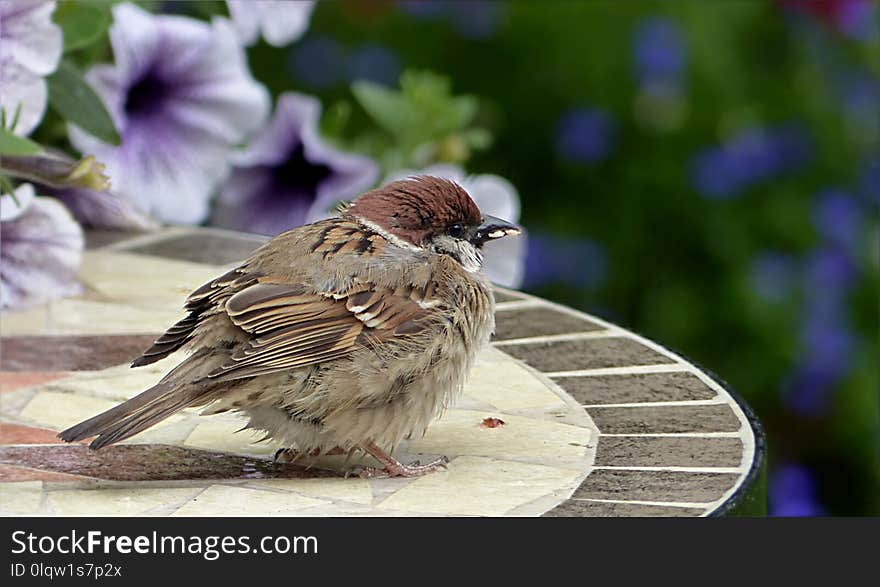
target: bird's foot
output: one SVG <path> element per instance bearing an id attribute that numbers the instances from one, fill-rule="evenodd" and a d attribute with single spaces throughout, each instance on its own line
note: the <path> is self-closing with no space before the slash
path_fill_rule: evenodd
<path id="1" fill-rule="evenodd" d="M 405 464 L 395 461 L 394 465 L 385 464 L 384 468 L 368 467 L 357 467 L 351 472 L 362 478 L 368 479 L 373 478 L 389 478 L 398 477 L 409 478 L 418 477 L 442 469 L 446 469 L 450 459 L 444 456 L 422 466 L 418 460 L 409 464 Z"/>
<path id="2" fill-rule="evenodd" d="M 444 456 L 424 465 L 418 461 L 408 464 L 401 463 L 371 441 L 363 444 L 362 448 L 382 464 L 382 468 L 366 467 L 357 467 L 348 474 L 356 474 L 363 478 L 376 478 L 399 477 L 409 478 L 418 477 L 442 469 L 446 469 L 449 462 L 448 458 Z"/>

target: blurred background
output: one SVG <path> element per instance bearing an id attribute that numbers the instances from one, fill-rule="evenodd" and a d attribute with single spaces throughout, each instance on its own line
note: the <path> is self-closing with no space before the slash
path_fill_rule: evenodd
<path id="1" fill-rule="evenodd" d="M 271 94 L 275 116 L 250 144 L 236 139 L 239 153 L 231 156 L 231 174 L 213 190 L 206 210 L 175 219 L 176 205 L 137 203 L 161 221 L 210 224 L 270 234 L 322 212 L 389 177 L 432 167 L 478 184 L 481 177 L 514 206 L 517 195 L 528 236 L 505 279 L 524 290 L 602 316 L 681 352 L 726 380 L 755 409 L 767 432 L 769 512 L 773 515 L 880 515 L 880 403 L 878 319 L 880 247 L 880 39 L 877 4 L 866 0 L 714 2 L 410 1 L 319 2 L 305 10 L 299 31 L 279 40 L 269 17 L 248 40 L 246 19 L 231 2 L 138 2 L 150 15 L 171 14 L 207 23 L 219 18 L 235 20 L 252 77 Z M 102 150 L 67 132 L 64 116 L 51 109 L 31 139 L 102 158 Z M 85 72 L 99 62 L 113 62 L 124 42 L 105 32 L 64 57 Z M 142 77 L 132 82 L 121 106 L 131 121 L 142 100 L 160 100 L 162 87 Z M 131 140 L 96 76 L 85 75 L 113 115 L 124 145 Z M 109 150 L 105 153 L 110 179 L 123 172 Z M 335 189 L 319 187 L 338 175 Z M 312 116 L 318 138 L 307 129 Z"/>

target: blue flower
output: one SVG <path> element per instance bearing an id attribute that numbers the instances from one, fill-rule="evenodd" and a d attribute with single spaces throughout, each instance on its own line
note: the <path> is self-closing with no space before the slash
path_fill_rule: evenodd
<path id="1" fill-rule="evenodd" d="M 567 112 L 562 116 L 557 124 L 555 145 L 557 154 L 561 157 L 570 161 L 590 163 L 601 161 L 609 155 L 614 146 L 616 135 L 616 127 L 611 115 L 604 110 L 596 108 L 590 109 L 578 109 Z"/>
<path id="2" fill-rule="evenodd" d="M 875 212 L 880 203 L 880 159 L 868 158 L 861 163 L 857 181 L 857 189 L 862 200 L 868 205 L 873 207 Z"/>
<path id="3" fill-rule="evenodd" d="M 532 288 L 553 283 L 562 283 L 583 289 L 594 289 L 604 282 L 606 259 L 604 249 L 596 242 L 587 239 L 569 238 L 539 233 L 529 236 L 524 285 L 528 288 Z"/>
<path id="4" fill-rule="evenodd" d="M 779 302 L 785 300 L 792 292 L 797 272 L 797 265 L 791 256 L 777 252 L 769 251 L 761 254 L 752 262 L 750 272 L 751 287 L 760 298 L 772 302 Z"/>
<path id="5" fill-rule="evenodd" d="M 801 464 L 789 463 L 781 466 L 771 473 L 769 485 L 769 498 L 770 514 L 774 516 L 797 517 L 822 515 L 824 512 L 816 497 L 816 483 L 814 475 L 811 470 Z"/>
<path id="6" fill-rule="evenodd" d="M 495 33 L 503 21 L 504 3 L 496 0 L 471 0 L 463 1 L 459 0 L 451 4 L 452 9 L 451 13 L 453 28 L 463 37 L 478 40 L 488 39 Z"/>
<path id="7" fill-rule="evenodd" d="M 219 225 L 264 234 L 274 235 L 293 227 L 329 216 L 333 207 L 341 201 L 350 200 L 373 185 L 378 175 L 378 169 L 372 160 L 362 156 L 342 152 L 326 144 L 320 136 L 318 129 L 321 106 L 315 98 L 295 93 L 287 93 L 280 96 L 273 117 L 244 150 L 234 154 L 232 172 L 222 189 L 212 222 Z"/>
<path id="8" fill-rule="evenodd" d="M 320 89 L 334 86 L 344 81 L 346 56 L 343 48 L 335 39 L 325 36 L 311 36 L 294 46 L 289 56 L 289 66 L 296 79 L 309 88 Z"/>
<path id="9" fill-rule="evenodd" d="M 705 197 L 712 199 L 732 198 L 740 195 L 752 186 L 780 175 L 793 172 L 803 167 L 812 157 L 812 144 L 809 136 L 802 127 L 795 125 L 784 125 L 776 128 L 746 128 L 733 135 L 719 147 L 713 147 L 702 150 L 692 158 L 690 166 L 691 180 L 696 190 Z"/>
<path id="10" fill-rule="evenodd" d="M 690 168 L 692 182 L 698 192 L 705 197 L 712 199 L 725 199 L 737 196 L 743 190 L 745 183 L 734 161 L 725 150 L 718 148 L 709 148 L 703 150 L 693 157 Z"/>
<path id="11" fill-rule="evenodd" d="M 632 46 L 633 62 L 636 78 L 641 84 L 676 84 L 680 82 L 686 66 L 686 51 L 684 39 L 678 26 L 670 20 L 661 17 L 643 19 L 636 28 L 632 37 Z"/>
<path id="12" fill-rule="evenodd" d="M 813 208 L 813 223 L 823 240 L 828 244 L 853 253 L 859 244 L 862 219 L 861 211 L 855 199 L 839 188 L 830 188 L 819 193 Z"/>
<path id="13" fill-rule="evenodd" d="M 389 86 L 394 86 L 399 78 L 401 67 L 400 61 L 396 53 L 386 47 L 376 44 L 370 43 L 362 46 L 351 55 L 348 63 L 349 81 L 365 80 Z"/>

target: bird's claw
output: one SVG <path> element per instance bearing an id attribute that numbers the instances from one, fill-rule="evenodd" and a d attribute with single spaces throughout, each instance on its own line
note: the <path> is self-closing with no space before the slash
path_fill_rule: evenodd
<path id="1" fill-rule="evenodd" d="M 346 478 L 350 475 L 356 475 L 364 479 L 387 478 L 392 478 L 396 477 L 409 478 L 419 477 L 426 474 L 442 469 L 444 470 L 448 469 L 449 460 L 446 456 L 442 456 L 437 459 L 424 465 L 421 464 L 418 460 L 406 465 L 401 463 L 389 464 L 383 468 L 369 467 L 356 467 L 346 473 Z"/>

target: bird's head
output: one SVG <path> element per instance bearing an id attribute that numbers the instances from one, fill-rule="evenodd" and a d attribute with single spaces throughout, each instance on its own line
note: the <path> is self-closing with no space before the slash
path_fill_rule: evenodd
<path id="1" fill-rule="evenodd" d="M 447 179 L 430 176 L 419 176 L 393 182 L 363 194 L 350 205 L 345 213 L 367 225 L 400 241 L 406 246 L 430 250 L 453 257 L 468 271 L 478 271 L 482 265 L 481 248 L 486 242 L 521 233 L 521 229 L 514 224 L 482 213 L 465 190 L 455 182 Z"/>

